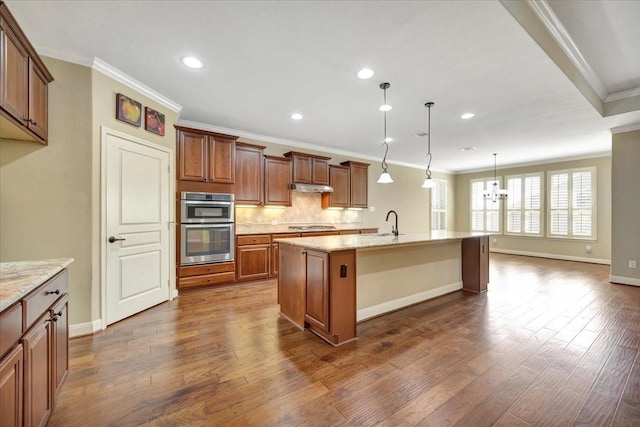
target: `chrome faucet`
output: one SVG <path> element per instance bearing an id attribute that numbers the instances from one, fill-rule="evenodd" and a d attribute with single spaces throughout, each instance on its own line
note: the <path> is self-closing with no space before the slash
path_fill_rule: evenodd
<path id="1" fill-rule="evenodd" d="M 392 224 L 392 234 L 393 232 L 394 236 L 398 236 L 399 235 L 398 224 L 398 217 L 397 213 L 393 210 L 389 210 L 386 216 L 386 220 L 384 221 L 388 221 L 389 220 L 389 216 L 392 212 L 395 216 L 395 228 Z"/>

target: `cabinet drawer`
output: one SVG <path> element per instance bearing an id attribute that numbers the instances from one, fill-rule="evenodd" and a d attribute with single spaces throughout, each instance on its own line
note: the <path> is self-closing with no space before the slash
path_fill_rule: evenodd
<path id="1" fill-rule="evenodd" d="M 246 236 L 237 236 L 237 242 L 238 246 L 248 245 L 261 244 L 270 244 L 270 235 L 248 235 Z"/>
<path id="2" fill-rule="evenodd" d="M 65 269 L 23 299 L 24 330 L 27 331 L 34 322 L 60 297 L 67 291 L 68 285 L 68 271 Z"/>
<path id="3" fill-rule="evenodd" d="M 22 305 L 19 303 L 4 311 L 0 316 L 0 358 L 6 354 L 19 340 L 22 335 Z"/>
<path id="4" fill-rule="evenodd" d="M 360 234 L 360 231 L 356 229 L 357 230 L 342 230 L 338 232 L 340 233 L 338 234 L 343 235 Z"/>
<path id="5" fill-rule="evenodd" d="M 180 269 L 180 276 L 181 278 L 185 277 L 207 275 L 210 274 L 228 272 L 235 272 L 235 262 L 226 262 L 224 263 L 219 263 L 182 267 Z"/>
<path id="6" fill-rule="evenodd" d="M 367 229 L 361 229 L 360 232 L 362 234 L 374 234 L 378 233 L 378 228 L 369 228 Z"/>
<path id="7" fill-rule="evenodd" d="M 302 237 L 309 237 L 326 236 L 337 235 L 340 233 L 337 231 L 331 231 L 325 232 L 327 231 L 323 232 L 306 232 L 302 233 Z"/>
<path id="8" fill-rule="evenodd" d="M 291 238 L 295 238 L 300 237 L 300 233 L 283 233 L 279 234 L 274 234 L 272 235 L 272 239 Z"/>
<path id="9" fill-rule="evenodd" d="M 186 289 L 195 287 L 204 286 L 220 283 L 233 282 L 235 278 L 235 274 L 234 270 L 229 272 L 217 273 L 213 274 L 189 277 L 179 279 L 179 289 Z"/>

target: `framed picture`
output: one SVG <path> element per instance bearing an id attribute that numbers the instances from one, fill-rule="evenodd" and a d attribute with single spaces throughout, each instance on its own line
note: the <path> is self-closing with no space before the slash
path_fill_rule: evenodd
<path id="1" fill-rule="evenodd" d="M 116 97 L 116 119 L 140 128 L 141 124 L 141 118 L 142 104 L 122 94 L 118 93 Z"/>
<path id="2" fill-rule="evenodd" d="M 159 135 L 164 136 L 165 132 L 165 115 L 151 108 L 145 106 L 145 128 L 146 130 Z"/>

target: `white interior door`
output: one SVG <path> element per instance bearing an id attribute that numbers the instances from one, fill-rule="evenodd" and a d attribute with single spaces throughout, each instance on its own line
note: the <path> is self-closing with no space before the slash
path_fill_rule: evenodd
<path id="1" fill-rule="evenodd" d="M 103 133 L 104 152 L 106 157 L 104 179 L 105 191 L 104 208 L 106 235 L 103 244 L 106 268 L 105 280 L 106 286 L 106 325 L 111 324 L 169 299 L 170 291 L 169 281 L 170 253 L 169 221 L 170 217 L 170 184 L 169 153 L 146 144 L 141 144 L 119 135 Z"/>

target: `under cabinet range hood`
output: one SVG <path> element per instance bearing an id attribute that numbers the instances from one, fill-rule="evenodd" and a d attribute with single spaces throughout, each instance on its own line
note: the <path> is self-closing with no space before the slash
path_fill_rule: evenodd
<path id="1" fill-rule="evenodd" d="M 295 183 L 291 184 L 292 191 L 307 192 L 313 192 L 318 193 L 329 192 L 329 193 L 334 191 L 333 187 L 326 185 L 315 184 L 299 183 Z"/>

